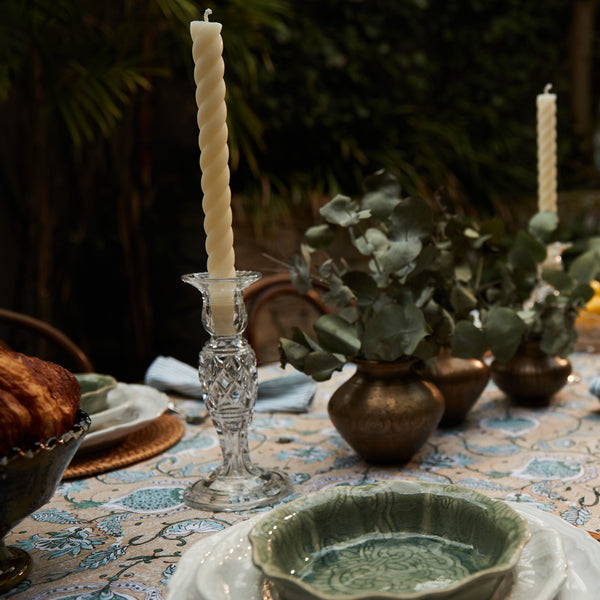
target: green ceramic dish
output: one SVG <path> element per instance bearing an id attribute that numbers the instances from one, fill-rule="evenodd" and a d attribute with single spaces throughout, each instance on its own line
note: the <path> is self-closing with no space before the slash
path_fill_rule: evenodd
<path id="1" fill-rule="evenodd" d="M 104 374 L 91 373 L 74 374 L 79 383 L 81 390 L 81 409 L 90 415 L 98 413 L 108 408 L 108 404 L 107 400 L 108 392 L 116 387 L 117 381 L 113 376 Z"/>
<path id="2" fill-rule="evenodd" d="M 517 563 L 522 550 L 530 536 L 527 521 L 508 505 L 468 489 L 455 486 L 403 481 L 391 481 L 367 485 L 335 487 L 300 498 L 270 511 L 249 533 L 253 561 L 285 600 L 489 600 Z"/>

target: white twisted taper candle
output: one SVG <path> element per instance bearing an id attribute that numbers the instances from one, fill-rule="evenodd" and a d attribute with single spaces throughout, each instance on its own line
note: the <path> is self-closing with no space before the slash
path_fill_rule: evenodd
<path id="1" fill-rule="evenodd" d="M 537 153 L 538 175 L 538 212 L 546 211 L 557 212 L 557 162 L 556 105 L 556 95 L 549 92 L 551 88 L 551 83 L 545 86 L 543 94 L 537 95 Z"/>
<path id="2" fill-rule="evenodd" d="M 230 174 L 228 165 L 229 151 L 227 143 L 228 131 L 226 122 L 227 110 L 225 101 L 224 62 L 222 58 L 223 44 L 221 34 L 222 24 L 208 21 L 211 10 L 207 9 L 204 15 L 204 21 L 193 21 L 190 25 L 190 31 L 193 43 L 192 52 L 194 63 L 194 77 L 196 85 L 197 121 L 199 129 L 200 165 L 202 171 L 203 207 L 205 215 L 204 223 L 208 260 L 207 269 L 211 278 L 235 277 L 231 201 L 231 193 L 229 185 Z"/>
<path id="3" fill-rule="evenodd" d="M 204 21 L 191 21 L 190 28 L 192 43 L 192 54 L 195 65 L 194 76 L 196 86 L 197 120 L 199 131 L 200 165 L 202 173 L 201 183 L 203 191 L 204 228 L 206 233 L 207 269 L 210 278 L 235 278 L 235 255 L 233 245 L 233 238 L 228 144 L 227 111 L 225 100 L 224 63 L 222 56 L 223 44 L 221 34 L 222 24 L 208 21 L 211 10 L 207 9 L 204 14 Z M 211 286 L 210 294 L 215 332 L 219 335 L 233 334 L 234 284 L 221 284 Z"/>

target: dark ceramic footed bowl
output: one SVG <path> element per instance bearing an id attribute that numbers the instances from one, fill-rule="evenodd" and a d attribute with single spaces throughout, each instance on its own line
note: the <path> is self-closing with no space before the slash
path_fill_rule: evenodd
<path id="1" fill-rule="evenodd" d="M 457 486 L 395 480 L 368 485 L 335 487 L 303 497 L 271 510 L 249 533 L 253 561 L 282 598 L 291 600 L 488 600 L 513 570 L 530 535 L 527 521 L 507 504 L 468 489 Z"/>
<path id="2" fill-rule="evenodd" d="M 80 409 L 77 414 L 74 426 L 59 438 L 51 438 L 44 443 L 38 443 L 26 451 L 16 450 L 10 455 L 0 457 L 0 593 L 7 591 L 26 577 L 31 565 L 31 559 L 25 551 L 15 547 L 6 547 L 3 541 L 5 534 L 26 517 L 36 511 L 50 500 L 64 472 L 78 448 L 84 435 L 90 427 L 90 417 Z"/>

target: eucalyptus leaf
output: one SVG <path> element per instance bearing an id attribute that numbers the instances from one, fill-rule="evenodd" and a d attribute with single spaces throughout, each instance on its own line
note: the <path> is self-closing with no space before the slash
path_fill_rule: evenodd
<path id="1" fill-rule="evenodd" d="M 381 192 L 391 197 L 400 198 L 402 190 L 398 178 L 387 170 L 382 169 L 368 176 L 364 179 L 363 185 L 366 196 L 374 192 Z"/>
<path id="2" fill-rule="evenodd" d="M 517 278 L 514 274 L 514 271 L 509 270 L 506 265 L 501 265 L 498 270 L 501 283 L 499 288 L 489 290 L 488 302 L 491 304 L 501 303 L 510 305 L 516 301 L 520 302 L 529 297 L 537 279 L 537 268 L 535 264 L 531 266 L 536 270 L 528 274 L 531 279 L 528 285 L 520 284 L 521 288 L 525 287 L 524 293 L 516 284 Z"/>
<path id="3" fill-rule="evenodd" d="M 339 371 L 346 362 L 346 356 L 324 351 L 318 351 L 312 352 L 306 356 L 303 367 L 303 371 L 310 376 L 316 381 L 327 381 L 335 371 Z"/>
<path id="4" fill-rule="evenodd" d="M 555 335 L 553 335 L 550 331 L 544 330 L 540 343 L 540 349 L 548 355 L 551 356 L 557 356 L 565 358 L 569 356 L 574 351 L 574 347 L 577 340 L 577 335 L 574 329 L 568 329 L 564 328 Z"/>
<path id="5" fill-rule="evenodd" d="M 375 218 L 384 220 L 384 219 L 388 218 L 395 208 L 401 201 L 397 195 L 391 195 L 385 190 L 379 190 L 374 192 L 368 193 L 362 198 L 361 209 L 368 209 Z"/>
<path id="6" fill-rule="evenodd" d="M 377 259 L 373 258 L 368 264 L 371 275 L 379 288 L 382 289 L 388 287 L 392 282 L 390 278 L 390 273 L 384 270 L 380 267 Z"/>
<path id="7" fill-rule="evenodd" d="M 305 346 L 309 349 L 313 351 L 321 350 L 321 347 L 317 344 L 318 343 L 296 326 L 292 327 L 290 332 L 291 340 L 297 343 L 301 344 Z"/>
<path id="8" fill-rule="evenodd" d="M 356 237 L 353 241 L 354 245 L 361 254 L 367 256 L 376 253 L 380 253 L 385 251 L 389 245 L 388 239 L 384 232 L 376 228 L 368 228 L 362 236 Z"/>
<path id="9" fill-rule="evenodd" d="M 406 284 L 409 277 L 414 271 L 416 267 L 416 263 L 417 262 L 413 261 L 400 268 L 393 272 L 393 276 L 398 282 L 402 284 Z"/>
<path id="10" fill-rule="evenodd" d="M 437 270 L 441 272 L 445 270 L 447 266 L 443 260 L 444 254 L 440 252 L 436 246 L 432 244 L 429 244 L 424 246 L 419 254 L 414 261 L 414 266 L 411 272 L 411 276 L 413 276 L 427 270 Z"/>
<path id="11" fill-rule="evenodd" d="M 390 304 L 381 309 L 377 314 L 366 322 L 364 331 L 361 351 L 365 358 L 375 360 L 394 361 L 401 357 L 412 355 L 418 344 L 427 334 L 426 324 L 422 313 L 414 304 L 403 307 L 394 304 Z"/>
<path id="12" fill-rule="evenodd" d="M 421 308 L 427 325 L 433 331 L 432 340 L 437 344 L 445 344 L 450 337 L 454 328 L 454 320 L 446 309 L 433 300 L 429 300 L 426 305 Z"/>
<path id="13" fill-rule="evenodd" d="M 545 243 L 549 242 L 558 225 L 558 218 L 557 213 L 546 211 L 533 215 L 528 224 L 528 231 Z"/>
<path id="14" fill-rule="evenodd" d="M 281 366 L 284 367 L 288 363 L 298 370 L 302 371 L 304 370 L 305 360 L 311 350 L 310 348 L 303 344 L 287 338 L 280 338 L 279 343 L 279 347 Z"/>
<path id="15" fill-rule="evenodd" d="M 515 291 L 518 296 L 518 300 L 522 301 L 529 297 L 538 281 L 538 268 L 537 263 L 533 255 L 527 249 L 516 246 L 510 249 L 508 253 L 508 259 L 509 263 L 512 267 L 512 272 L 503 275 L 508 279 L 505 291 Z"/>
<path id="16" fill-rule="evenodd" d="M 455 312 L 460 315 L 466 315 L 476 308 L 478 304 L 475 296 L 469 289 L 468 287 L 460 283 L 456 283 L 451 287 L 450 298 L 450 302 Z"/>
<path id="17" fill-rule="evenodd" d="M 417 288 L 415 289 L 416 295 L 413 293 L 407 294 L 408 300 L 401 303 L 404 305 L 411 301 L 418 307 L 421 308 L 428 304 L 434 296 L 436 289 L 433 285 L 423 285 L 420 290 Z"/>
<path id="18" fill-rule="evenodd" d="M 343 227 L 347 227 L 358 224 L 361 219 L 355 202 L 349 197 L 338 194 L 320 209 L 320 213 L 325 220 L 329 223 Z"/>
<path id="19" fill-rule="evenodd" d="M 451 350 L 454 357 L 461 358 L 480 358 L 487 350 L 486 338 L 482 330 L 477 327 L 470 321 L 463 320 L 456 323 L 451 339 Z"/>
<path id="20" fill-rule="evenodd" d="M 431 235 L 433 227 L 433 213 L 427 202 L 423 199 L 418 197 L 410 197 L 404 199 L 396 207 L 390 216 L 390 239 L 396 241 L 404 241 L 416 238 L 420 240 L 424 239 Z"/>
<path id="21" fill-rule="evenodd" d="M 535 320 L 539 314 L 539 305 L 535 305 L 531 308 L 527 308 L 522 310 L 516 311 L 517 316 L 527 325 L 525 326 L 531 327 Z"/>
<path id="22" fill-rule="evenodd" d="M 523 336 L 526 330 L 526 326 L 522 319 L 512 310 L 506 307 L 495 307 L 488 311 L 483 319 L 483 331 L 485 336 L 486 344 L 491 350 L 496 359 L 501 362 L 506 362 L 513 356 L 521 342 Z"/>
<path id="23" fill-rule="evenodd" d="M 594 250 L 590 250 L 576 257 L 568 269 L 569 275 L 576 281 L 580 283 L 589 283 L 598 277 L 600 273 L 600 252 Z"/>
<path id="24" fill-rule="evenodd" d="M 308 263 L 304 254 L 298 254 L 293 257 L 289 270 L 291 282 L 300 294 L 305 294 L 312 286 L 310 274 L 310 264 Z"/>
<path id="25" fill-rule="evenodd" d="M 357 328 L 359 325 L 359 320 L 361 315 L 356 305 L 355 305 L 345 307 L 339 311 L 338 315 L 343 319 L 349 323 L 357 323 Z"/>
<path id="26" fill-rule="evenodd" d="M 530 233 L 525 231 L 519 231 L 516 235 L 513 242 L 512 248 L 517 249 L 530 255 L 531 259 L 537 263 L 541 263 L 545 260 L 547 252 L 545 244 Z"/>
<path id="27" fill-rule="evenodd" d="M 380 293 L 374 303 L 375 311 L 378 311 L 385 306 L 389 304 L 397 304 L 404 307 L 410 304 L 416 304 L 419 297 L 415 298 L 415 292 L 407 286 L 403 285 L 398 282 L 394 282 L 388 289 L 386 293 Z M 425 304 L 431 296 L 431 292 L 421 299 L 421 304 Z"/>
<path id="28" fill-rule="evenodd" d="M 582 307 L 594 296 L 594 290 L 590 285 L 586 284 L 579 284 L 572 289 L 570 296 L 570 301 L 571 305 Z"/>
<path id="29" fill-rule="evenodd" d="M 422 243 L 420 239 L 416 238 L 410 238 L 403 241 L 393 241 L 386 250 L 377 254 L 377 263 L 383 272 L 386 274 L 396 273 L 408 267 L 412 270 L 415 261 L 422 249 Z"/>
<path id="30" fill-rule="evenodd" d="M 573 351 L 574 345 L 577 338 L 576 333 L 566 314 L 558 308 L 546 311 L 546 316 L 543 329 L 541 333 L 540 347 L 547 355 L 554 356 L 566 357 Z"/>
<path id="31" fill-rule="evenodd" d="M 348 322 L 338 315 L 332 314 L 320 316 L 313 325 L 318 341 L 324 349 L 334 353 L 343 354 L 349 357 L 354 356 L 359 350 L 361 346 L 361 342 L 356 325 Z"/>
<path id="32" fill-rule="evenodd" d="M 436 342 L 433 338 L 428 337 L 421 340 L 415 349 L 412 354 L 413 357 L 424 361 L 432 358 L 438 355 L 440 348 L 440 344 Z"/>
<path id="33" fill-rule="evenodd" d="M 342 278 L 343 282 L 348 286 L 354 295 L 359 306 L 369 305 L 373 303 L 377 296 L 377 285 L 374 279 L 367 273 L 360 271 L 351 271 L 344 274 Z"/>
<path id="34" fill-rule="evenodd" d="M 492 241 L 493 239 L 492 235 L 488 234 L 489 235 L 479 235 L 479 237 L 472 242 L 473 248 L 480 250 L 488 241 Z"/>
<path id="35" fill-rule="evenodd" d="M 600 252 L 600 237 L 596 236 L 592 236 L 594 237 L 590 237 L 587 241 L 587 246 L 589 250 L 595 250 L 599 252 Z"/>
<path id="36" fill-rule="evenodd" d="M 505 233 L 505 224 L 503 220 L 499 218 L 493 218 L 482 223 L 479 229 L 481 236 L 489 236 L 491 243 L 495 244 L 499 244 L 502 240 Z"/>
<path id="37" fill-rule="evenodd" d="M 319 267 L 319 273 L 323 278 L 328 280 L 331 277 L 337 272 L 337 268 L 333 259 L 329 258 L 323 261 Z"/>
<path id="38" fill-rule="evenodd" d="M 312 248 L 319 249 L 325 248 L 331 244 L 335 237 L 334 232 L 327 223 L 313 226 L 306 230 L 304 236 L 307 242 Z"/>
<path id="39" fill-rule="evenodd" d="M 329 279 L 329 290 L 323 294 L 323 299 L 326 304 L 330 304 L 342 307 L 351 303 L 355 298 L 351 289 L 347 286 L 339 276 L 332 274 Z"/>
<path id="40" fill-rule="evenodd" d="M 547 267 L 542 269 L 542 279 L 558 291 L 567 291 L 573 287 L 573 280 L 566 272 Z"/>
<path id="41" fill-rule="evenodd" d="M 472 280 L 472 273 L 471 268 L 467 263 L 462 263 L 455 266 L 454 270 L 454 274 L 457 280 L 467 283 Z"/>

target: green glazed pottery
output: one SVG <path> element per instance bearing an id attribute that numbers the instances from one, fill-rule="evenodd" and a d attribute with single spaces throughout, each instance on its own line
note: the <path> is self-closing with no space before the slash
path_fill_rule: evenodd
<path id="1" fill-rule="evenodd" d="M 32 448 L 25 450 L 16 450 L 8 456 L 0 456 L 0 594 L 12 588 L 26 577 L 31 567 L 31 559 L 27 552 L 17 547 L 7 547 L 3 540 L 6 533 L 26 517 L 34 512 L 50 500 L 64 472 L 78 448 L 90 425 L 90 417 L 82 411 L 78 411 L 73 427 L 59 438 L 51 438 L 43 443 L 36 443 Z"/>
<path id="2" fill-rule="evenodd" d="M 359 486 L 338 486 L 300 498 L 270 511 L 250 532 L 252 559 L 283 600 L 489 600 L 500 585 L 506 583 L 530 535 L 527 521 L 507 504 L 459 486 L 403 481 L 399 480 Z"/>
<path id="3" fill-rule="evenodd" d="M 116 379 L 110 375 L 94 373 L 79 373 L 81 374 L 74 374 L 79 383 L 81 390 L 81 401 L 80 406 L 82 410 L 91 415 L 98 413 L 108 408 L 108 404 L 107 400 L 108 392 L 116 387 L 117 383 Z"/>

